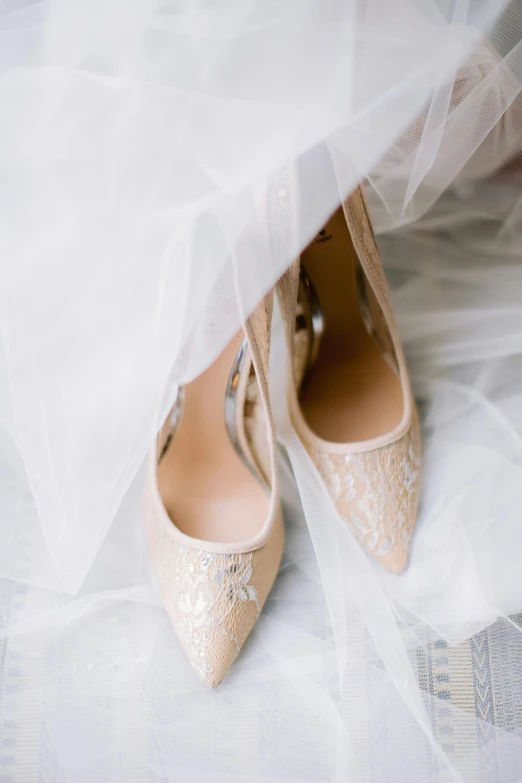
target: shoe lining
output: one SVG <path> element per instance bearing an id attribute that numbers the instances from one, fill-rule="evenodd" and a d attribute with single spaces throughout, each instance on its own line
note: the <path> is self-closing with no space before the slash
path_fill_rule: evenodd
<path id="1" fill-rule="evenodd" d="M 183 389 L 183 406 L 175 434 L 158 467 L 158 486 L 167 513 L 179 530 L 191 537 L 216 543 L 235 543 L 255 538 L 268 519 L 270 496 L 236 450 L 230 438 L 225 419 L 225 396 L 232 368 L 245 337 L 242 329 L 209 368 Z M 238 395 L 237 404 L 243 406 L 244 400 Z M 249 373 L 249 364 L 242 372 Z"/>
<path id="2" fill-rule="evenodd" d="M 303 415 L 310 429 L 319 437 L 330 442 L 339 443 L 360 442 L 385 435 L 399 425 L 404 412 L 404 399 L 390 337 L 377 301 L 365 279 L 352 243 L 342 208 L 340 207 L 300 257 L 301 263 L 312 283 L 318 298 L 324 321 L 324 328 L 317 357 L 307 373 L 300 391 L 300 402 Z"/>

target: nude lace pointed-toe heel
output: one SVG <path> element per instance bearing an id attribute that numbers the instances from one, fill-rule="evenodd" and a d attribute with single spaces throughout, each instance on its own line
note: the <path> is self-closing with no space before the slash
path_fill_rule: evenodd
<path id="1" fill-rule="evenodd" d="M 401 343 L 395 322 L 381 261 L 362 194 L 359 187 L 342 205 L 279 282 L 277 289 L 286 330 L 292 370 L 288 393 L 289 412 L 294 428 L 322 477 L 340 516 L 350 528 L 366 551 L 393 572 L 400 572 L 407 565 L 416 520 L 421 470 L 421 446 L 419 424 Z"/>
<path id="2" fill-rule="evenodd" d="M 272 298 L 268 295 L 213 364 L 195 380 L 182 388 L 172 412 L 164 426 L 151 456 L 146 495 L 146 531 L 151 562 L 166 610 L 189 660 L 200 679 L 208 687 L 217 687 L 229 669 L 257 620 L 278 572 L 283 549 L 284 536 L 275 462 L 275 439 L 267 383 Z"/>

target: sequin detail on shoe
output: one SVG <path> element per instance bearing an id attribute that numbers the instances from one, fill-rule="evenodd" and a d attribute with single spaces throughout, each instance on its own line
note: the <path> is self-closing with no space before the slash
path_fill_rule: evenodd
<path id="1" fill-rule="evenodd" d="M 420 486 L 421 464 L 421 445 L 418 423 L 414 420 L 408 432 L 398 441 L 371 451 L 342 454 L 330 453 L 307 443 L 304 444 L 323 479 L 341 517 L 347 524 L 365 550 L 378 559 L 388 568 L 397 572 L 404 568 L 408 560 L 415 525 Z"/>

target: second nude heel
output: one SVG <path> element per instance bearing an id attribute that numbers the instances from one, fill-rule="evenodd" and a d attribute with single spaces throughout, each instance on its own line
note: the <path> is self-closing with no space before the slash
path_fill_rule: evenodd
<path id="1" fill-rule="evenodd" d="M 278 284 L 278 293 L 285 322 L 292 369 L 288 392 L 289 413 L 296 432 L 315 464 L 342 518 L 368 552 L 393 572 L 400 572 L 408 562 L 417 511 L 420 481 L 421 448 L 419 425 L 401 343 L 394 318 L 382 265 L 361 191 L 357 189 L 336 212 Z"/>

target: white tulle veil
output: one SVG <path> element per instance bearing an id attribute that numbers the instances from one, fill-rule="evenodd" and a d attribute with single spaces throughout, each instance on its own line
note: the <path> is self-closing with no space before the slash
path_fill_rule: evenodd
<path id="1" fill-rule="evenodd" d="M 2 736 L 15 738 L 10 760 L 15 780 L 49 780 L 346 781 L 514 781 L 522 778 L 521 610 L 522 403 L 522 12 L 517 0 L 179 0 L 175 2 L 78 0 L 10 1 L 0 6 L 0 264 L 0 460 L 0 648 L 16 662 L 0 672 L 3 705 L 32 719 L 25 736 L 8 715 Z M 424 495 L 410 568 L 401 577 L 390 576 L 367 559 L 335 513 L 287 419 L 284 403 L 284 360 L 277 320 L 274 328 L 272 382 L 279 433 L 287 455 L 281 458 L 289 542 L 279 580 L 246 649 L 220 690 L 208 695 L 193 678 L 148 578 L 141 535 L 141 464 L 181 385 L 212 361 L 239 324 L 348 192 L 363 179 L 384 257 L 422 417 L 425 443 Z M 300 165 L 299 196 L 280 211 L 273 208 L 288 170 Z M 335 180 L 320 175 L 323 154 L 334 162 Z"/>

